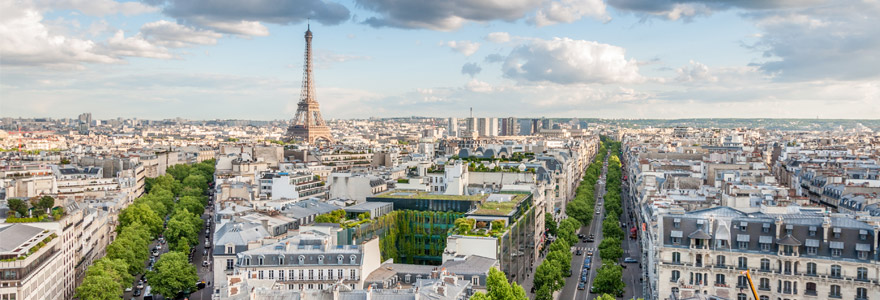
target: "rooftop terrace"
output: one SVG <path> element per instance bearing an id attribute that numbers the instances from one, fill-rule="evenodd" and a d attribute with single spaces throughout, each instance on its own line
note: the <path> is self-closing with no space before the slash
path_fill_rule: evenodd
<path id="1" fill-rule="evenodd" d="M 435 194 L 424 191 L 412 190 L 392 190 L 375 196 L 373 197 L 380 198 L 403 199 L 419 199 L 442 200 L 476 201 L 482 201 L 490 195 L 485 194 L 481 195 L 451 195 Z"/>

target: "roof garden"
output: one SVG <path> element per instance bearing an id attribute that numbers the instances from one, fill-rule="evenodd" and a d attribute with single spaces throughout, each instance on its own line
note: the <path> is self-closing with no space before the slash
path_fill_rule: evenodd
<path id="1" fill-rule="evenodd" d="M 491 197 L 487 197 L 487 200 L 481 203 L 480 207 L 469 213 L 471 214 L 478 215 L 503 216 L 509 216 L 515 211 L 520 202 L 527 198 L 530 194 L 492 194 Z M 498 199 L 493 199 L 497 197 Z"/>
<path id="2" fill-rule="evenodd" d="M 418 199 L 441 200 L 475 201 L 482 201 L 489 196 L 485 194 L 481 195 L 453 195 L 435 194 L 424 191 L 412 190 L 394 190 L 373 196 L 373 197 L 377 198 L 400 199 Z"/>

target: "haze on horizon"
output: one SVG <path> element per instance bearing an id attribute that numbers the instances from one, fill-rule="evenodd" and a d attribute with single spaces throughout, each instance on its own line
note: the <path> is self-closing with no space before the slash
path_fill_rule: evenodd
<path id="1" fill-rule="evenodd" d="M 117 117 L 268 120 L 291 119 L 296 110 L 302 74 L 303 35 L 309 18 L 314 37 L 317 95 L 325 119 L 418 116 L 466 116 L 471 106 L 477 116 L 488 116 L 670 119 L 675 118 L 807 118 L 876 119 L 880 116 L 880 67 L 880 1 L 820 1 L 601 0 L 449 1 L 412 0 L 404 7 L 391 0 L 305 0 L 301 1 L 167 0 L 122 1 L 106 0 L 0 0 L 0 117 L 72 117 L 90 111 L 97 120 Z"/>

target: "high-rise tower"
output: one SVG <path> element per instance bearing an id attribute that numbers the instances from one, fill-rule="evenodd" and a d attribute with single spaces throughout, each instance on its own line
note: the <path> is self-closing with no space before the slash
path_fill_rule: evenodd
<path id="1" fill-rule="evenodd" d="M 311 45 L 312 37 L 312 33 L 308 27 L 305 33 L 306 46 L 305 50 L 304 67 L 301 95 L 296 115 L 287 131 L 287 140 L 300 140 L 312 144 L 319 140 L 323 140 L 327 142 L 332 142 L 333 138 L 328 127 L 322 117 L 319 109 L 319 105 L 316 99 L 316 93 L 313 79 L 312 68 L 312 50 Z"/>

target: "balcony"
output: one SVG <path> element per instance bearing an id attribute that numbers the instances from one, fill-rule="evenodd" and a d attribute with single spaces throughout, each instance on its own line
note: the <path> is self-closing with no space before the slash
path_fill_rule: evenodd
<path id="1" fill-rule="evenodd" d="M 804 294 L 808 296 L 817 296 L 817 291 L 815 290 L 806 290 Z"/>

